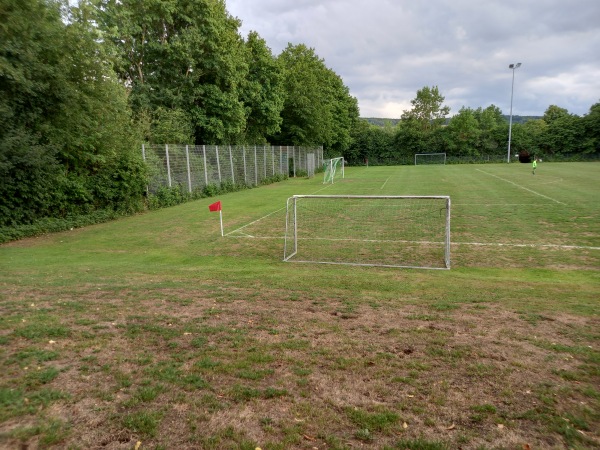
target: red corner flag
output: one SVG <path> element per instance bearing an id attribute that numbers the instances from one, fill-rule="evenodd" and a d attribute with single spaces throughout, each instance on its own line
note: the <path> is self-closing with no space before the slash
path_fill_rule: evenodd
<path id="1" fill-rule="evenodd" d="M 209 205 L 209 211 L 212 212 L 222 211 L 221 201 L 218 201 L 214 203 Z"/>
<path id="2" fill-rule="evenodd" d="M 222 208 L 221 201 L 216 202 L 209 205 L 209 211 L 212 212 L 219 212 L 220 219 L 221 235 L 222 236 L 224 235 L 223 226 L 222 212 Z"/>

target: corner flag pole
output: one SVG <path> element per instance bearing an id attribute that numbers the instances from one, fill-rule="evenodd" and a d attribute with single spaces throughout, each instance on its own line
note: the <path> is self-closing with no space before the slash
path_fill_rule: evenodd
<path id="1" fill-rule="evenodd" d="M 224 235 L 223 226 L 222 209 L 219 210 L 220 220 L 221 236 L 223 237 Z"/>
<path id="2" fill-rule="evenodd" d="M 209 210 L 210 212 L 214 212 L 218 211 L 220 216 L 220 221 L 221 235 L 223 238 L 224 234 L 223 228 L 222 211 L 222 206 L 221 201 L 218 201 L 214 203 L 209 205 Z"/>

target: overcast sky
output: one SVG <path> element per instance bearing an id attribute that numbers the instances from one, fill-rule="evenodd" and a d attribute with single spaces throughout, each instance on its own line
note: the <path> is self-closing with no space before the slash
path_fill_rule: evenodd
<path id="1" fill-rule="evenodd" d="M 307 45 L 335 71 L 358 100 L 361 117 L 399 118 L 404 110 L 409 110 L 418 90 L 426 86 L 438 86 L 453 116 L 463 106 L 475 109 L 493 104 L 509 115 L 513 72 L 508 65 L 521 62 L 522 66 L 514 71 L 513 115 L 542 115 L 550 105 L 556 105 L 578 115 L 585 115 L 593 104 L 600 102 L 600 0 L 430 0 L 426 2 L 418 0 L 226 0 L 228 12 L 242 21 L 241 33 L 245 38 L 250 30 L 257 31 L 276 56 L 290 43 Z"/>

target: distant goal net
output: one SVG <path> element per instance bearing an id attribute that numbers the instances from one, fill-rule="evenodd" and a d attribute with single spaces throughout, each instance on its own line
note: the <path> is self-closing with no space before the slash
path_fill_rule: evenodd
<path id="1" fill-rule="evenodd" d="M 344 178 L 344 167 L 345 163 L 343 157 L 338 157 L 323 161 L 324 167 L 324 177 L 323 184 L 333 184 L 334 182 Z"/>
<path id="2" fill-rule="evenodd" d="M 414 161 L 415 165 L 435 164 L 439 164 L 446 165 L 446 153 L 422 153 L 420 154 L 415 154 Z"/>
<path id="3" fill-rule="evenodd" d="M 411 268 L 450 269 L 450 196 L 369 196 L 347 195 L 296 195 L 288 199 L 284 248 L 284 261 Z"/>

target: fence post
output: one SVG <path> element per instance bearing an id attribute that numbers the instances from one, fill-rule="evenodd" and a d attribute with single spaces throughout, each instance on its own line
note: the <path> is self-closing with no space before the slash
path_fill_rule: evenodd
<path id="1" fill-rule="evenodd" d="M 187 166 L 188 184 L 188 188 L 190 194 L 192 191 L 192 182 L 191 177 L 190 166 L 189 149 L 187 144 L 186 147 L 186 160 Z"/>
<path id="2" fill-rule="evenodd" d="M 233 165 L 232 152 L 230 144 L 229 147 L 229 152 L 231 171 L 232 182 L 235 186 L 234 166 Z"/>
<path id="3" fill-rule="evenodd" d="M 268 178 L 267 177 L 267 162 L 266 147 L 267 146 L 263 145 L 263 153 L 264 171 L 264 179 Z"/>
<path id="4" fill-rule="evenodd" d="M 254 159 L 255 177 L 255 186 L 259 185 L 258 184 L 258 175 L 257 156 L 257 149 L 255 144 L 254 149 Z"/>
<path id="5" fill-rule="evenodd" d="M 218 173 L 219 183 L 222 184 L 221 172 L 220 165 L 218 148 L 218 144 L 216 147 L 215 145 L 215 150 L 216 156 Z"/>
<path id="6" fill-rule="evenodd" d="M 295 152 L 296 146 L 292 146 L 293 154 L 293 176 L 296 177 L 296 163 Z"/>
<path id="7" fill-rule="evenodd" d="M 244 171 L 244 184 L 248 185 L 247 184 L 247 172 L 246 161 L 245 146 L 242 146 L 243 157 Z"/>
<path id="8" fill-rule="evenodd" d="M 143 142 L 142 147 L 142 151 L 143 161 L 146 162 L 146 154 L 145 149 L 145 145 Z M 147 183 L 146 188 L 146 196 L 148 196 L 149 192 L 149 186 Z"/>
<path id="9" fill-rule="evenodd" d="M 271 151 L 272 161 L 272 174 L 274 177 L 275 173 L 275 159 L 274 161 L 275 152 L 274 147 L 270 147 Z"/>
<path id="10" fill-rule="evenodd" d="M 205 145 L 202 145 L 203 153 L 204 166 L 205 178 L 205 186 L 208 186 L 208 174 L 207 167 L 206 150 Z"/>
<path id="11" fill-rule="evenodd" d="M 171 174 L 170 165 L 170 161 L 168 148 L 168 144 L 165 144 L 166 158 L 167 163 L 168 181 L 168 185 L 170 189 L 172 186 Z"/>

